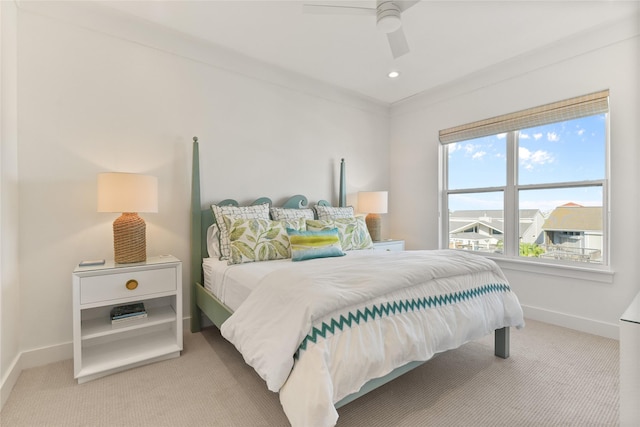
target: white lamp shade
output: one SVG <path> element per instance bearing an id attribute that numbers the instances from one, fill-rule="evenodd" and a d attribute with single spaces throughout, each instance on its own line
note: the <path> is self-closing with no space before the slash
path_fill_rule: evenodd
<path id="1" fill-rule="evenodd" d="M 157 177 L 130 173 L 100 173 L 98 176 L 98 212 L 128 212 L 132 213 L 145 212 L 158 212 L 158 182 Z"/>
<path id="2" fill-rule="evenodd" d="M 358 192 L 358 210 L 361 212 L 381 214 L 388 212 L 388 191 L 373 191 L 371 192 Z"/>

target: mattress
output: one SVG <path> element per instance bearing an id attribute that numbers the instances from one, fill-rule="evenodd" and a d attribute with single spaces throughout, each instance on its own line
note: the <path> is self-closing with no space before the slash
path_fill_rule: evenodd
<path id="1" fill-rule="evenodd" d="M 207 290 L 217 297 L 221 302 L 234 311 L 236 311 L 240 305 L 256 287 L 263 277 L 274 271 L 282 269 L 291 265 L 291 259 L 274 260 L 266 262 L 259 262 L 228 265 L 227 259 L 222 261 L 215 258 L 203 258 L 204 286 Z M 372 254 L 376 251 L 366 250 L 349 251 L 346 256 L 353 257 L 367 256 Z"/>
<path id="2" fill-rule="evenodd" d="M 204 286 L 207 290 L 217 297 L 221 302 L 234 311 L 236 311 L 240 305 L 257 285 L 263 277 L 273 271 L 275 271 L 291 264 L 291 259 L 276 260 L 265 262 L 246 263 L 242 264 L 228 265 L 227 260 L 220 260 L 213 258 L 203 258 Z"/>

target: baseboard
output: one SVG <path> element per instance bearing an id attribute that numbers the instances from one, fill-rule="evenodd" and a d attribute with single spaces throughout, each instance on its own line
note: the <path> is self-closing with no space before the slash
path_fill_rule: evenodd
<path id="1" fill-rule="evenodd" d="M 183 330 L 186 331 L 190 331 L 191 329 L 191 316 L 189 316 L 183 318 Z M 213 326 L 213 323 L 204 315 L 203 314 L 201 321 L 201 327 L 203 328 Z"/>
<path id="2" fill-rule="evenodd" d="M 73 358 L 73 344 L 71 342 L 25 351 L 21 353 L 21 365 L 23 370 Z"/>
<path id="3" fill-rule="evenodd" d="M 73 344 L 71 342 L 67 343 L 21 352 L 14 360 L 6 375 L 2 380 L 0 387 L 0 411 L 8 399 L 11 392 L 17 381 L 19 376 L 23 370 L 61 361 L 69 359 L 73 357 Z"/>
<path id="4" fill-rule="evenodd" d="M 20 355 L 17 355 L 13 361 L 6 375 L 2 378 L 2 382 L 0 385 L 0 413 L 9 397 L 11 392 L 17 381 L 22 370 L 21 361 Z"/>
<path id="5" fill-rule="evenodd" d="M 619 325 L 604 322 L 582 317 L 567 314 L 530 306 L 522 305 L 523 311 L 526 318 L 572 329 L 587 333 L 617 340 L 619 340 Z"/>

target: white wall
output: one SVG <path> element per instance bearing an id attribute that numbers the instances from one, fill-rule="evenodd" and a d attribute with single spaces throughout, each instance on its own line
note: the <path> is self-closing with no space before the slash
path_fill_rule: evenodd
<path id="1" fill-rule="evenodd" d="M 19 374 L 20 334 L 20 298 L 18 274 L 18 183 L 17 160 L 17 95 L 16 90 L 17 80 L 16 55 L 17 32 L 15 3 L 9 2 L 0 2 L 0 101 L 0 271 L 0 407 L 4 404 Z"/>
<path id="2" fill-rule="evenodd" d="M 142 215 L 147 223 L 147 255 L 172 253 L 184 261 L 184 309 L 189 314 L 189 224 L 192 136 L 200 138 L 203 204 L 232 197 L 246 203 L 260 196 L 269 196 L 277 203 L 294 194 L 306 194 L 313 203 L 321 198 L 337 202 L 339 161 L 345 157 L 349 179 L 348 200 L 353 201 L 357 190 L 388 187 L 388 108 L 307 79 L 155 27 L 145 22 L 121 17 L 114 11 L 96 9 L 95 3 L 38 4 L 21 4 L 18 16 L 18 92 L 19 124 L 18 130 L 20 267 L 21 349 L 23 356 L 33 361 L 69 357 L 72 334 L 71 272 L 81 259 L 112 258 L 112 222 L 117 214 L 96 213 L 96 174 L 107 170 L 153 174 L 159 178 L 159 213 Z"/>
<path id="3" fill-rule="evenodd" d="M 640 174 L 638 169 L 640 130 L 640 95 L 638 82 L 640 74 L 640 16 L 553 45 L 541 50 L 489 68 L 466 79 L 393 106 L 391 125 L 391 211 L 404 213 L 392 216 L 391 227 L 395 237 L 404 238 L 409 249 L 438 247 L 438 177 L 439 153 L 438 130 L 609 88 L 610 92 L 611 180 L 611 264 L 615 273 L 613 278 L 587 274 L 578 279 L 522 271 L 522 267 L 501 263 L 523 306 L 527 316 L 607 336 L 617 337 L 617 320 L 640 288 L 637 237 L 640 233 L 638 185 Z"/>

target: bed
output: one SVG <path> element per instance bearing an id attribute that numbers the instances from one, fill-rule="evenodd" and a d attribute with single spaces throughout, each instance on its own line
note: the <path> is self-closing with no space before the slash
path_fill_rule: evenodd
<path id="1" fill-rule="evenodd" d="M 299 231 L 290 222 L 285 229 L 290 241 L 289 256 L 302 261 L 295 262 L 273 249 L 274 258 L 264 262 L 245 262 L 238 241 L 228 238 L 259 223 L 279 227 L 276 221 L 224 217 L 228 231 L 223 240 L 233 242 L 225 260 L 210 255 L 212 238 L 211 231 L 216 218 L 210 205 L 201 204 L 198 141 L 194 137 L 192 191 L 192 256 L 191 331 L 200 331 L 203 313 L 239 351 L 244 359 L 264 380 L 269 390 L 279 393 L 284 412 L 293 426 L 332 426 L 338 421 L 338 408 L 411 370 L 438 354 L 495 331 L 495 356 L 509 358 L 509 327 L 524 327 L 522 310 L 504 275 L 493 261 L 466 252 L 449 250 L 389 252 L 366 250 L 366 242 L 358 241 L 363 249 L 353 250 L 337 228 Z M 299 251 L 294 241 L 318 238 L 331 240 L 330 256 L 309 255 L 306 245 Z M 318 211 L 341 212 L 345 205 L 344 160 L 341 164 L 339 207 L 334 208 L 326 201 L 317 201 Z M 310 210 L 306 196 L 297 194 L 278 207 L 284 210 Z M 275 207 L 270 199 L 262 197 L 245 208 L 253 212 Z M 236 200 L 228 199 L 215 204 L 217 209 L 238 209 Z M 319 222 L 315 219 L 292 220 L 309 227 Z M 354 225 L 350 217 L 341 222 Z M 336 255 L 334 244 L 341 248 Z M 333 219 L 332 227 L 340 221 Z"/>

